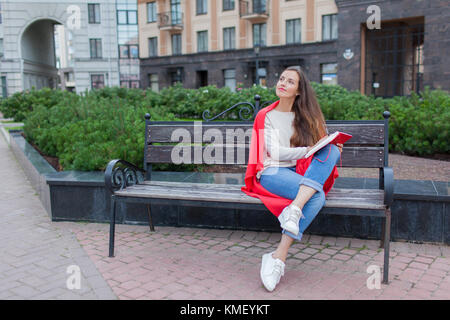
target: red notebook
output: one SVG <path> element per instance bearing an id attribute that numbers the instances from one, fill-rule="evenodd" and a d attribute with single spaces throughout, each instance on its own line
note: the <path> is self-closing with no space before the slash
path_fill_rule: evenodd
<path id="1" fill-rule="evenodd" d="M 309 157 L 325 146 L 331 143 L 334 144 L 343 144 L 347 141 L 352 137 L 352 135 L 345 133 L 337 131 L 332 134 L 331 134 L 325 139 L 321 141 L 315 145 L 310 150 L 305 156 L 305 159 Z"/>

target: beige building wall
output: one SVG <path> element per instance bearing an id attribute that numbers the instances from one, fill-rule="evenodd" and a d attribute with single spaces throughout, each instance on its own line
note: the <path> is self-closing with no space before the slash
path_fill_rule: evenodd
<path id="1" fill-rule="evenodd" d="M 185 38 L 190 36 L 189 47 L 182 44 L 183 48 L 183 53 L 194 53 L 198 52 L 198 45 L 197 32 L 202 31 L 208 31 L 208 51 L 215 51 L 212 46 L 217 44 L 217 39 L 213 45 L 214 33 L 214 31 L 211 27 L 211 23 L 210 23 L 213 13 L 211 12 L 210 1 L 208 1 L 207 14 L 203 14 L 199 15 L 196 14 L 196 1 L 184 0 L 189 2 L 190 18 L 190 25 L 187 25 L 186 22 L 189 18 L 187 14 L 184 14 L 184 25 L 185 27 L 183 31 L 182 41 L 188 43 L 188 39 Z"/>
<path id="2" fill-rule="evenodd" d="M 181 0 L 181 6 L 183 13 L 182 48 L 182 54 L 198 53 L 197 38 L 197 31 L 208 30 L 208 51 L 223 51 L 223 28 L 230 27 L 235 27 L 236 49 L 253 48 L 252 27 L 254 23 L 266 23 L 266 38 L 267 46 L 286 45 L 286 20 L 301 18 L 301 39 L 302 43 L 322 41 L 322 15 L 337 13 L 337 7 L 334 0 L 269 0 L 269 18 L 250 21 L 239 18 L 239 0 L 235 0 L 235 10 L 223 11 L 223 0 L 208 0 L 207 7 L 207 14 L 196 15 L 196 1 L 190 0 Z M 160 31 L 157 23 L 147 23 L 147 3 L 151 0 L 139 0 L 138 11 L 140 58 L 148 58 L 148 37 L 158 37 L 158 52 L 159 56 L 171 55 L 171 35 L 175 31 Z M 157 13 L 170 11 L 170 0 L 155 0 L 157 4 Z"/>
<path id="3" fill-rule="evenodd" d="M 316 13 L 315 30 L 315 37 L 316 41 L 322 41 L 322 21 L 321 17 L 324 15 L 336 14 L 338 13 L 338 9 L 335 3 L 335 1 L 323 0 L 321 1 L 316 1 L 316 5 L 315 9 Z"/>
<path id="4" fill-rule="evenodd" d="M 217 9 L 218 11 L 218 21 L 217 25 L 218 43 L 219 50 L 223 50 L 224 46 L 223 31 L 224 28 L 235 27 L 235 48 L 238 49 L 245 47 L 245 45 L 241 45 L 239 39 L 240 30 L 239 13 L 238 7 L 236 4 L 234 10 L 223 11 L 223 5 L 222 1 L 219 1 Z"/>
<path id="5" fill-rule="evenodd" d="M 286 45 L 286 20 L 295 19 L 301 18 L 301 43 L 307 42 L 306 33 L 306 0 L 298 0 L 296 1 L 283 1 L 282 5 L 280 8 L 280 18 L 279 22 L 280 30 L 280 45 Z"/>

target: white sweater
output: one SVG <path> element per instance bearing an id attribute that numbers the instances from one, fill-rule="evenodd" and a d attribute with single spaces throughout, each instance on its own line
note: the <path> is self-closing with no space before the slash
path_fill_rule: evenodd
<path id="1" fill-rule="evenodd" d="M 258 180 L 264 170 L 269 167 L 295 167 L 297 159 L 301 159 L 307 154 L 307 147 L 290 147 L 290 139 L 294 132 L 293 124 L 294 116 L 295 116 L 294 112 L 282 112 L 274 109 L 266 114 L 264 128 L 264 137 L 265 145 L 263 165 L 263 169 L 257 173 Z"/>

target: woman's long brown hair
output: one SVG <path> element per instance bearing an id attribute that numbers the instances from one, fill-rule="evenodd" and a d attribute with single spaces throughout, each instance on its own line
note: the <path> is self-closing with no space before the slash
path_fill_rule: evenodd
<path id="1" fill-rule="evenodd" d="M 311 146 L 318 142 L 323 137 L 327 134 L 326 126 L 324 117 L 314 91 L 311 86 L 309 81 L 301 68 L 296 66 L 292 67 L 289 67 L 285 70 L 296 71 L 299 76 L 299 81 L 298 90 L 299 94 L 295 99 L 292 110 L 295 114 L 293 125 L 294 127 L 294 132 L 290 140 L 291 147 L 307 146 Z"/>

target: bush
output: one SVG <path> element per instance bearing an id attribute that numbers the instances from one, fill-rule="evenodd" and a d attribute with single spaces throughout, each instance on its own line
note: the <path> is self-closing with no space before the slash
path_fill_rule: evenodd
<path id="1" fill-rule="evenodd" d="M 145 140 L 144 131 L 145 124 L 144 117 L 145 113 L 149 112 L 153 120 L 175 120 L 174 115 L 158 107 L 148 108 L 142 98 L 137 99 L 136 94 L 142 95 L 142 91 L 131 92 L 131 99 L 127 100 L 128 96 L 121 96 L 120 91 L 113 93 L 109 92 L 103 93 L 93 91 L 83 97 L 75 95 L 65 99 L 49 109 L 39 105 L 29 115 L 24 124 L 24 132 L 29 140 L 35 143 L 44 152 L 49 155 L 58 157 L 64 170 L 104 170 L 109 160 L 116 158 L 121 158 L 136 164 L 141 164 L 143 157 L 143 148 Z"/>
<path id="2" fill-rule="evenodd" d="M 201 120 L 204 111 L 209 109 L 211 118 L 237 103 L 247 101 L 254 103 L 254 94 L 260 94 L 262 103 L 277 100 L 274 88 L 263 88 L 259 86 L 248 88 L 239 88 L 234 94 L 227 88 L 208 86 L 197 89 L 186 89 L 178 84 L 155 93 L 150 90 L 115 88 L 108 88 L 86 92 L 82 95 L 50 89 L 35 90 L 15 94 L 10 98 L 2 100 L 0 107 L 6 117 L 14 117 L 16 121 L 24 120 L 24 131 L 28 140 L 35 143 L 45 154 L 58 157 L 64 170 L 103 170 L 110 159 L 122 158 L 138 165 L 142 163 L 144 141 L 145 113 L 150 113 L 153 120 L 163 120 L 176 121 L 184 119 Z M 391 111 L 390 128 L 390 150 L 413 155 L 428 155 L 436 153 L 449 153 L 450 97 L 446 91 L 425 89 L 421 96 L 413 93 L 410 97 L 397 97 L 385 99 L 362 95 L 356 91 L 350 92 L 341 86 L 312 83 L 326 119 L 335 120 L 383 119 L 382 114 L 385 109 Z M 221 120 L 234 120 L 238 118 L 238 109 L 225 115 Z M 156 167 L 174 170 L 173 166 L 161 165 Z M 187 166 L 178 169 L 194 168 Z"/>
<path id="3" fill-rule="evenodd" d="M 450 127 L 450 97 L 448 93 L 440 90 L 430 90 L 426 88 L 420 97 L 414 93 L 409 97 L 396 97 L 388 100 L 388 108 L 391 113 L 390 130 L 390 139 L 392 150 L 403 152 L 407 154 L 430 155 L 437 153 L 449 154 L 450 150 L 449 137 Z"/>
<path id="4" fill-rule="evenodd" d="M 0 110 L 5 118 L 14 118 L 15 121 L 20 122 L 24 121 L 27 116 L 32 110 L 38 106 L 42 106 L 46 108 L 50 108 L 60 101 L 63 97 L 74 94 L 66 91 L 56 90 L 48 88 L 44 88 L 40 90 L 35 90 L 34 88 L 30 91 L 26 91 L 15 93 L 10 98 L 0 100 Z"/>

